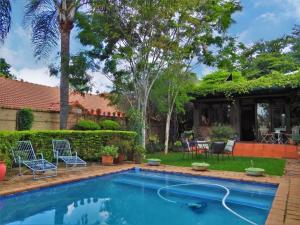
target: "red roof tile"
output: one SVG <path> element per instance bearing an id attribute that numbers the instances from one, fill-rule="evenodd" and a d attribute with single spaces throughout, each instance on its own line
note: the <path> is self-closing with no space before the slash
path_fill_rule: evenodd
<path id="1" fill-rule="evenodd" d="M 20 81 L 0 77 L 0 107 L 5 108 L 15 108 L 13 109 L 29 108 L 42 111 L 54 111 L 58 112 L 60 108 L 59 105 L 59 87 L 52 87 Z M 116 112 L 120 112 L 117 108 L 109 105 L 109 100 L 99 95 L 95 95 L 87 94 L 83 96 L 75 93 L 71 93 L 69 99 L 70 105 L 79 105 L 81 106 L 90 113 L 97 114 L 101 111 L 101 115 Z"/>

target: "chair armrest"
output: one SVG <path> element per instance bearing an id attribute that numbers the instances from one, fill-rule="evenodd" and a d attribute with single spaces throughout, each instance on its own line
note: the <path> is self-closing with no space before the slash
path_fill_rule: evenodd
<path id="1" fill-rule="evenodd" d="M 37 153 L 37 155 L 41 155 L 41 159 L 44 159 L 43 153 Z"/>
<path id="2" fill-rule="evenodd" d="M 54 158 L 58 158 L 58 151 L 54 150 L 53 149 L 54 153 Z"/>
<path id="3" fill-rule="evenodd" d="M 71 154 L 74 155 L 77 157 L 77 151 L 75 151 Z"/>

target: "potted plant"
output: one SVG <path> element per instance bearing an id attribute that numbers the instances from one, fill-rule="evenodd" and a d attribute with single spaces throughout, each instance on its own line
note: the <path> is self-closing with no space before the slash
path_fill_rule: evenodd
<path id="1" fill-rule="evenodd" d="M 161 160 L 159 159 L 151 158 L 153 159 L 147 159 L 148 163 L 148 165 L 152 166 L 156 166 L 160 165 Z"/>
<path id="2" fill-rule="evenodd" d="M 254 164 L 252 160 L 251 161 L 251 167 L 245 169 L 246 174 L 252 176 L 263 176 L 263 175 L 265 171 L 264 169 L 260 168 L 258 168 L 254 167 Z"/>
<path id="3" fill-rule="evenodd" d="M 120 141 L 118 145 L 118 152 L 117 163 L 123 163 L 121 162 L 125 161 L 126 156 L 127 152 L 129 152 L 131 148 L 131 143 L 127 140 L 122 140 L 124 141 Z"/>
<path id="4" fill-rule="evenodd" d="M 6 174 L 6 158 L 5 154 L 1 153 L 0 154 L 0 181 L 4 180 L 4 178 Z"/>
<path id="5" fill-rule="evenodd" d="M 105 146 L 103 147 L 101 152 L 102 162 L 103 165 L 112 165 L 113 163 L 113 159 L 117 157 L 118 157 L 118 147 L 113 146 L 115 145 L 111 145 L 109 146 Z"/>
<path id="6" fill-rule="evenodd" d="M 199 163 L 196 162 L 192 163 L 192 168 L 193 170 L 202 171 L 206 171 L 210 165 L 210 164 L 203 162 Z"/>
<path id="7" fill-rule="evenodd" d="M 134 162 L 140 164 L 142 161 L 145 155 L 145 149 L 140 145 L 136 145 L 134 148 L 134 155 L 133 153 L 134 158 Z"/>

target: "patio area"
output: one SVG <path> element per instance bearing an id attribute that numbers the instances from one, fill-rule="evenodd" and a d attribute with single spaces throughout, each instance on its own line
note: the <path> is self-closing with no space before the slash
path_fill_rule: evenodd
<path id="1" fill-rule="evenodd" d="M 16 175 L 17 171 L 16 170 L 10 171 L 5 180 L 1 183 L 0 190 L 0 196 L 13 194 L 14 193 L 32 190 L 75 181 L 122 171 L 131 169 L 137 166 L 149 170 L 180 173 L 185 174 L 210 176 L 212 177 L 227 178 L 240 180 L 279 184 L 272 208 L 265 224 L 274 225 L 284 224 L 287 225 L 295 225 L 300 223 L 300 192 L 299 188 L 300 182 L 300 160 L 287 160 L 285 175 L 281 177 L 277 176 L 271 176 L 267 175 L 263 177 L 250 177 L 240 172 L 232 172 L 211 170 L 207 172 L 197 172 L 190 169 L 192 168 L 185 167 L 162 165 L 158 167 L 152 167 L 145 164 L 139 164 L 125 163 L 120 165 L 110 166 L 101 166 L 95 163 L 89 164 L 86 168 L 73 170 L 59 169 L 57 177 L 37 180 L 37 181 L 32 180 L 32 176 L 28 173 L 21 177 Z"/>

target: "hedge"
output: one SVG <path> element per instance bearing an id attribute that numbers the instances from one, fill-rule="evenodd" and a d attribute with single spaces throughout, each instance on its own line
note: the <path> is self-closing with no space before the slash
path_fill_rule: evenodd
<path id="1" fill-rule="evenodd" d="M 133 144 L 136 136 L 136 132 L 126 131 L 112 131 L 108 130 L 90 131 L 58 130 L 53 131 L 0 131 L 0 152 L 5 153 L 3 154 L 11 155 L 10 151 L 15 145 L 17 141 L 24 140 L 30 140 L 32 144 L 34 149 L 37 153 L 42 152 L 47 160 L 53 161 L 52 144 L 52 139 L 66 139 L 70 142 L 72 150 L 77 152 L 79 156 L 88 161 L 94 161 L 98 160 L 95 153 L 99 152 L 102 146 L 106 146 L 106 143 L 110 143 L 112 139 L 120 140 L 129 141 Z"/>

